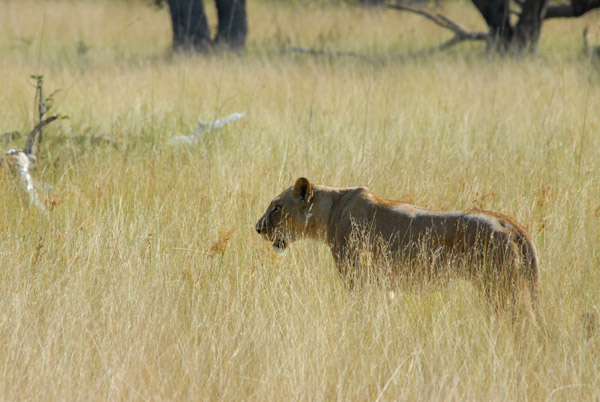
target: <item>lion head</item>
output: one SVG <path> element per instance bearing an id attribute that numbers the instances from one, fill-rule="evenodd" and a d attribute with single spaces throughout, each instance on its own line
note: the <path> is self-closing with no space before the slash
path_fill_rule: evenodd
<path id="1" fill-rule="evenodd" d="M 273 199 L 266 211 L 256 224 L 256 231 L 266 240 L 272 242 L 274 250 L 279 253 L 285 251 L 289 243 L 294 241 L 307 233 L 310 226 L 311 216 L 311 208 L 313 196 L 313 191 L 310 183 L 306 178 L 300 177 L 293 186 L 283 191 L 280 195 Z"/>

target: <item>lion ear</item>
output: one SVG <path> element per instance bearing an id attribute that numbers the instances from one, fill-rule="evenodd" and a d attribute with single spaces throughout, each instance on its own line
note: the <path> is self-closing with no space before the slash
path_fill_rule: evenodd
<path id="1" fill-rule="evenodd" d="M 296 198 L 306 203 L 307 203 L 311 200 L 313 195 L 313 191 L 310 183 L 307 178 L 302 177 L 297 180 L 292 191 L 292 195 Z"/>

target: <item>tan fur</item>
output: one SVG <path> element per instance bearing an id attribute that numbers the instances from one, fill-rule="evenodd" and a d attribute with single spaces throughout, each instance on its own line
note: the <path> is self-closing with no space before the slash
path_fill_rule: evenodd
<path id="1" fill-rule="evenodd" d="M 462 267 L 456 269 L 460 276 L 472 280 L 489 296 L 502 294 L 514 300 L 522 287 L 529 294 L 525 296 L 533 304 L 538 273 L 538 258 L 532 238 L 525 228 L 514 220 L 500 213 L 477 210 L 459 211 L 454 212 L 431 210 L 413 205 L 383 200 L 364 187 L 339 188 L 312 184 L 305 178 L 299 178 L 297 182 L 274 199 L 256 225 L 256 230 L 278 250 L 285 249 L 289 242 L 302 238 L 309 238 L 325 242 L 330 248 L 340 273 L 346 275 L 359 268 L 363 251 L 397 265 L 411 266 L 410 261 L 423 256 L 433 265 L 440 265 L 440 259 Z"/>

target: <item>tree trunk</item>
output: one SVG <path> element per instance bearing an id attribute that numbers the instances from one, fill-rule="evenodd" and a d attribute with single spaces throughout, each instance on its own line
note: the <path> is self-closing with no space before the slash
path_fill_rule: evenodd
<path id="1" fill-rule="evenodd" d="M 548 0 L 527 0 L 523 3 L 521 15 L 516 25 L 516 45 L 519 51 L 535 52 L 537 48 L 537 44 L 541 34 L 541 31 Z"/>
<path id="2" fill-rule="evenodd" d="M 246 12 L 246 0 L 216 0 L 216 5 L 218 17 L 218 31 L 215 40 L 218 45 L 223 45 L 237 51 L 243 49 L 246 39 L 248 31 Z"/>
<path id="3" fill-rule="evenodd" d="M 173 47 L 175 50 L 194 51 L 207 51 L 211 43 L 210 33 L 206 17 L 202 0 L 167 0 L 171 17 L 173 33 Z"/>
<path id="4" fill-rule="evenodd" d="M 540 35 L 548 0 L 523 0 L 520 5 L 522 10 L 519 14 L 518 22 L 513 26 L 510 21 L 510 15 L 509 0 L 471 0 L 484 18 L 489 29 L 488 44 L 488 51 L 500 52 L 503 53 L 508 52 L 521 53 L 525 51 L 532 52 L 536 50 L 537 45 Z"/>
<path id="5" fill-rule="evenodd" d="M 496 51 L 505 52 L 510 46 L 514 36 L 514 30 L 510 23 L 509 3 L 508 0 L 471 0 L 484 19 L 489 29 L 489 34 L 487 44 L 488 51 Z"/>

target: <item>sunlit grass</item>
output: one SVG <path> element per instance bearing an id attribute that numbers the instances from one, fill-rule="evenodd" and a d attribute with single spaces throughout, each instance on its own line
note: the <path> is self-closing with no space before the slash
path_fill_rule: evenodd
<path id="1" fill-rule="evenodd" d="M 581 54 L 581 28 L 598 23 L 597 14 L 579 20 L 546 24 L 538 56 L 503 60 L 486 57 L 481 44 L 466 44 L 448 53 L 411 59 L 409 52 L 441 43 L 449 35 L 414 17 L 347 6 L 294 6 L 264 1 L 249 5 L 250 31 L 246 54 L 203 56 L 171 55 L 168 13 L 140 3 L 52 2 L 0 2 L 0 133 L 19 129 L 25 135 L 34 124 L 32 73 L 44 74 L 46 94 L 58 89 L 54 110 L 70 117 L 49 125 L 35 177 L 55 187 L 45 200 L 51 212 L 48 219 L 27 204 L 27 199 L 10 174 L 0 170 L 0 394 L 2 399 L 67 400 L 114 399 L 393 400 L 591 400 L 600 396 L 599 334 L 587 335 L 584 314 L 599 311 L 599 218 L 599 68 Z M 537 244 L 541 263 L 538 303 L 539 327 L 516 332 L 509 321 L 493 315 L 468 283 L 456 282 L 439 291 L 399 294 L 391 304 L 377 287 L 349 293 L 337 274 L 327 246 L 307 241 L 296 243 L 282 260 L 253 230 L 271 198 L 303 174 L 314 182 L 332 185 L 367 185 L 382 198 L 411 200 L 420 205 L 448 209 L 481 208 L 502 211 L 529 227 Z M 194 148 L 171 148 L 166 142 L 173 136 L 194 130 L 198 118 L 205 120 L 248 109 L 248 117 L 208 135 Z M 294 45 L 358 52 L 366 57 L 313 57 L 280 51 Z M 484 29 L 470 5 L 450 4 L 448 13 L 473 29 Z M 23 147 L 24 139 L 1 147 Z"/>

